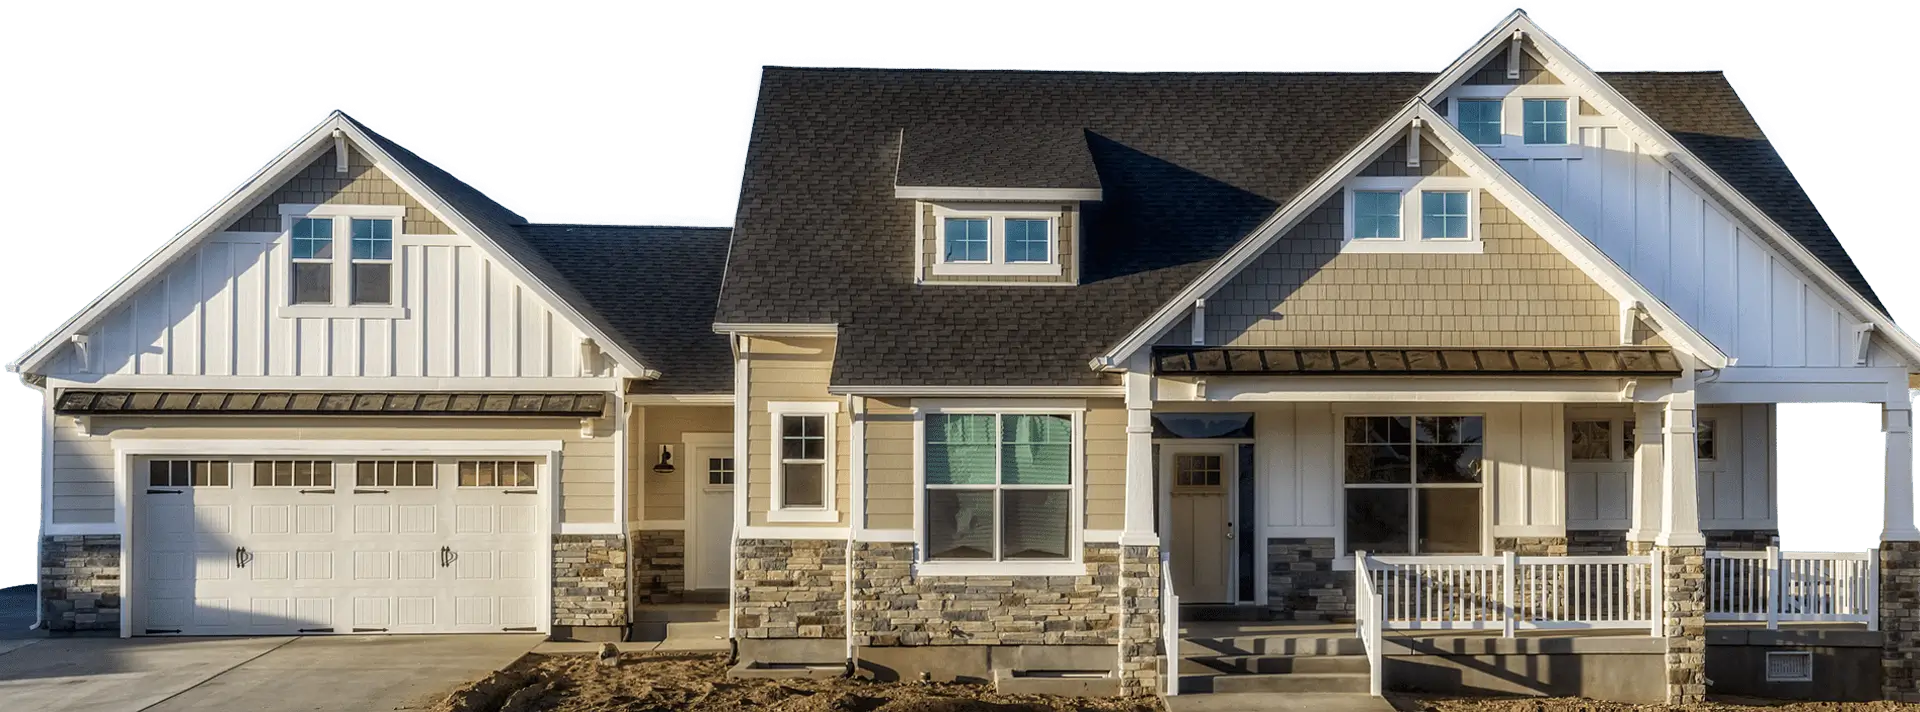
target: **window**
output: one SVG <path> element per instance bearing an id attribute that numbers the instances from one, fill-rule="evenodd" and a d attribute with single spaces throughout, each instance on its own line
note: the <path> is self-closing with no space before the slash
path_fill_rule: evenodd
<path id="1" fill-rule="evenodd" d="M 294 221 L 290 231 L 292 304 L 332 304 L 332 265 L 333 221 L 329 218 L 301 218 Z"/>
<path id="2" fill-rule="evenodd" d="M 1011 263 L 1034 262 L 1043 263 L 1050 261 L 1052 253 L 1050 246 L 1051 221 L 1043 219 L 1019 218 L 1009 218 L 1005 220 L 1006 232 L 1006 262 Z"/>
<path id="3" fill-rule="evenodd" d="M 1075 425 L 1073 415 L 1053 413 L 928 413 L 924 419 L 924 527 L 926 558 L 930 561 L 1068 561 L 1074 558 L 1072 543 L 1074 492 Z"/>
<path id="4" fill-rule="evenodd" d="M 734 484 L 735 475 L 733 458 L 712 458 L 708 460 L 707 471 L 708 485 L 713 486 L 730 486 Z"/>
<path id="5" fill-rule="evenodd" d="M 1478 416 L 1371 416 L 1346 418 L 1344 430 L 1345 486 L 1344 528 L 1347 550 L 1386 554 L 1479 553 L 1482 549 L 1482 418 Z"/>
<path id="6" fill-rule="evenodd" d="M 1570 423 L 1569 458 L 1578 461 L 1608 461 L 1613 459 L 1612 445 L 1614 420 L 1577 420 Z"/>
<path id="7" fill-rule="evenodd" d="M 351 299 L 353 304 L 387 305 L 392 303 L 393 237 L 393 221 L 386 219 L 356 219 L 351 219 Z"/>
<path id="8" fill-rule="evenodd" d="M 1700 419 L 1697 426 L 1696 437 L 1696 460 L 1717 460 L 1717 446 L 1715 436 L 1715 421 L 1711 419 Z"/>
<path id="9" fill-rule="evenodd" d="M 1568 143 L 1568 99 L 1523 99 L 1523 139 L 1525 144 L 1534 145 L 1563 145 Z"/>
<path id="10" fill-rule="evenodd" d="M 839 522 L 836 498 L 836 421 L 839 405 L 838 401 L 813 401 L 809 402 L 775 402 L 768 405 L 772 430 L 771 454 L 773 503 L 767 518 L 771 521 L 802 522 Z"/>
<path id="11" fill-rule="evenodd" d="M 1468 193 L 1460 191 L 1422 191 L 1422 239 L 1469 239 L 1469 221 Z"/>
<path id="12" fill-rule="evenodd" d="M 1201 439 L 1212 438 L 1233 438 L 1250 439 L 1254 438 L 1253 425 L 1253 413 L 1156 413 L 1152 415 L 1153 427 L 1153 438 L 1160 439 L 1191 438 Z"/>
<path id="13" fill-rule="evenodd" d="M 258 461 L 253 463 L 253 487 L 333 487 L 333 463 L 329 461 L 296 460 Z"/>
<path id="14" fill-rule="evenodd" d="M 989 221 L 984 218 L 950 218 L 945 218 L 945 262 L 970 262 L 983 263 L 989 261 Z"/>
<path id="15" fill-rule="evenodd" d="M 1353 198 L 1354 216 L 1354 239 L 1396 239 L 1400 238 L 1401 194 L 1397 192 L 1375 191 L 1356 191 Z"/>
<path id="16" fill-rule="evenodd" d="M 1223 461 L 1221 456 L 1208 454 L 1183 454 L 1175 456 L 1174 470 L 1176 474 L 1175 487 L 1218 488 L 1222 482 Z"/>
<path id="17" fill-rule="evenodd" d="M 1502 131 L 1502 101 L 1497 99 L 1461 99 L 1456 102 L 1459 107 L 1458 129 L 1473 143 L 1481 145 L 1499 145 L 1503 142 Z"/>
<path id="18" fill-rule="evenodd" d="M 228 487 L 230 483 L 229 462 L 218 460 L 154 460 L 149 462 L 149 487 Z"/>
<path id="19" fill-rule="evenodd" d="M 376 461 L 359 461 L 355 463 L 355 485 L 362 487 L 435 487 L 434 464 L 430 461 L 400 460 L 380 460 Z"/>
<path id="20" fill-rule="evenodd" d="M 460 461 L 457 466 L 459 487 L 536 487 L 535 472 L 535 463 L 531 461 L 506 461 L 481 460 L 477 461 Z"/>

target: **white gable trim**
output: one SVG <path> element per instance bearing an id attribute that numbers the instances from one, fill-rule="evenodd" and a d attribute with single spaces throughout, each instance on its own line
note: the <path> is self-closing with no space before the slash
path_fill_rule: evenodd
<path id="1" fill-rule="evenodd" d="M 1854 312 L 1855 317 L 1872 324 L 1910 365 L 1920 365 L 1920 344 L 1896 325 L 1888 314 L 1882 312 L 1710 167 L 1543 30 L 1522 11 L 1517 9 L 1433 80 L 1418 96 L 1423 103 L 1435 102 L 1472 73 L 1483 62 L 1504 49 L 1515 31 L 1524 32 L 1535 52 L 1545 60 L 1548 70 L 1604 114 L 1615 119 L 1637 141 L 1654 148 L 1653 158 L 1704 189 L 1702 193 L 1718 200 L 1777 250 Z"/>
<path id="2" fill-rule="evenodd" d="M 109 289 L 21 357 L 7 366 L 9 372 L 32 372 L 44 366 L 62 344 L 94 324 L 179 257 L 207 237 L 218 232 L 326 150 L 334 149 L 337 132 L 370 158 L 375 165 L 442 221 L 470 240 L 583 333 L 587 335 L 629 373 L 640 378 L 658 378 L 658 372 L 648 368 L 578 313 L 574 305 L 559 299 L 550 287 L 544 284 L 412 174 L 406 171 L 340 112 L 336 111 L 217 204 L 155 251 Z"/>
<path id="3" fill-rule="evenodd" d="M 1292 227 L 1417 120 L 1441 143 L 1448 147 L 1469 174 L 1482 180 L 1486 189 L 1598 285 L 1623 304 L 1644 307 L 1649 321 L 1668 343 L 1700 360 L 1708 368 L 1725 368 L 1730 359 L 1611 260 L 1589 240 L 1549 209 L 1420 99 L 1410 103 L 1270 219 L 1246 237 L 1189 286 L 1094 363 L 1095 368 L 1121 368 L 1130 357 L 1175 324 L 1182 316 L 1187 306 L 1219 289 L 1278 241 Z"/>

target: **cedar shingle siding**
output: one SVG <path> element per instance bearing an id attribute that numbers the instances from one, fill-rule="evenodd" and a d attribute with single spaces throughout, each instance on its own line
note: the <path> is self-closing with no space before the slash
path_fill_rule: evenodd
<path id="1" fill-rule="evenodd" d="M 343 173 L 337 171 L 337 159 L 331 150 L 326 151 L 228 227 L 228 231 L 281 232 L 282 226 L 278 206 L 282 204 L 334 204 L 403 206 L 407 208 L 402 231 L 406 234 L 453 234 L 452 230 L 442 223 L 358 150 L 349 148 L 348 171 Z"/>

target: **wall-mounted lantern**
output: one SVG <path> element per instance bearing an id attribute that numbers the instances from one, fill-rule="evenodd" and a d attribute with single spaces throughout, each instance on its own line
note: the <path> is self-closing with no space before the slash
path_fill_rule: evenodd
<path id="1" fill-rule="evenodd" d="M 669 444 L 661 446 L 660 452 L 657 463 L 652 466 L 652 472 L 663 475 L 675 473 L 676 469 L 673 463 L 673 446 Z"/>

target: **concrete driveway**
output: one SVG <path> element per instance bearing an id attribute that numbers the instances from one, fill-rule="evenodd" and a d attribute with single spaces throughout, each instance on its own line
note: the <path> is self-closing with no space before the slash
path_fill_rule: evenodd
<path id="1" fill-rule="evenodd" d="M 0 698 L 8 709 L 104 712 L 295 712 L 397 710 L 426 708 L 459 685 L 507 665 L 542 641 L 538 635 L 462 635 L 458 636 L 339 636 L 284 638 L 50 638 L 0 654 Z"/>

